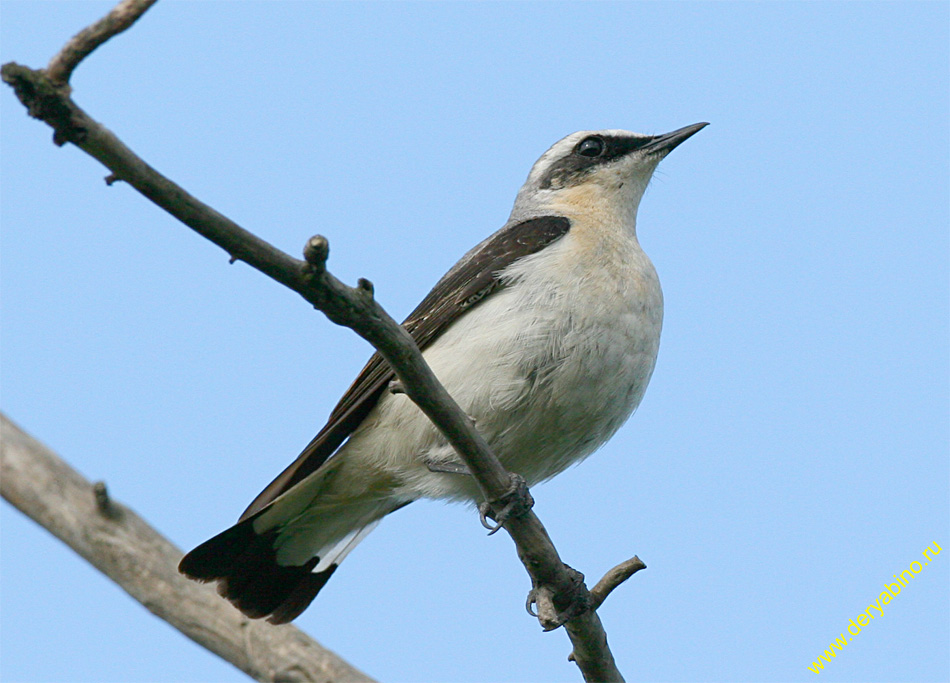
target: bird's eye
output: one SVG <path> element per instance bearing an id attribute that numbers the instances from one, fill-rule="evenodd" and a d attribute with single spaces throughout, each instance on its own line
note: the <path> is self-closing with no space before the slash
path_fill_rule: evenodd
<path id="1" fill-rule="evenodd" d="M 576 153 L 583 156 L 593 158 L 599 156 L 603 153 L 605 145 L 603 139 L 596 136 L 592 136 L 584 139 L 576 148 Z"/>

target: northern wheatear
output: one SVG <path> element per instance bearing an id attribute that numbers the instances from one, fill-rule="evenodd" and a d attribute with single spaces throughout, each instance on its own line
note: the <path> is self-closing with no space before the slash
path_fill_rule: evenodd
<path id="1" fill-rule="evenodd" d="M 533 484 L 547 479 L 589 455 L 611 437 L 640 403 L 656 363 L 664 301 L 655 269 L 636 239 L 636 217 L 639 203 L 658 163 L 675 147 L 707 125 L 702 122 L 655 137 L 617 130 L 575 132 L 554 144 L 533 166 L 505 226 L 466 254 L 436 285 L 404 322 L 440 381 L 475 424 L 506 468 Z M 194 580 L 219 582 L 219 591 L 248 616 L 283 624 L 297 617 L 310 603 L 345 556 L 387 514 L 421 497 L 479 501 L 479 490 L 446 440 L 407 396 L 387 390 L 394 374 L 378 353 L 372 357 L 304 452 L 252 502 L 237 524 L 188 553 L 179 569 Z"/>

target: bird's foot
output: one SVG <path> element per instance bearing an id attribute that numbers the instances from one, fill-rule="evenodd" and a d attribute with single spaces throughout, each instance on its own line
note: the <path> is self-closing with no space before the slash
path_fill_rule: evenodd
<path id="1" fill-rule="evenodd" d="M 570 574 L 571 582 L 570 588 L 566 592 L 555 594 L 550 586 L 537 586 L 530 591 L 527 598 L 526 609 L 530 615 L 537 618 L 545 631 L 553 630 L 591 609 L 592 605 L 590 594 L 584 583 L 584 575 L 565 564 Z"/>
<path id="2" fill-rule="evenodd" d="M 510 473 L 510 486 L 508 491 L 500 498 L 490 502 L 484 502 L 478 505 L 480 520 L 483 526 L 489 530 L 489 535 L 496 533 L 511 518 L 522 516 L 533 507 L 534 501 L 523 478 L 518 474 Z M 494 520 L 495 524 L 489 523 L 489 518 Z"/>

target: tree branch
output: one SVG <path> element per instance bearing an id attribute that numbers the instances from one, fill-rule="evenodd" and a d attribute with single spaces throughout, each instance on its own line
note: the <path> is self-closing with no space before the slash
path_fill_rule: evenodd
<path id="1" fill-rule="evenodd" d="M 496 512 L 512 497 L 512 479 L 463 411 L 440 384 L 409 334 L 374 301 L 371 283 L 362 279 L 356 288 L 347 287 L 328 272 L 325 266 L 329 248 L 324 237 L 312 237 L 304 250 L 306 261 L 292 258 L 198 200 L 144 162 L 107 129 L 87 115 L 69 96 L 68 86 L 53 80 L 48 73 L 9 63 L 2 67 L 2 79 L 11 85 L 31 115 L 53 126 L 56 145 L 72 142 L 105 165 L 112 173 L 106 181 L 123 180 L 182 222 L 229 253 L 232 261 L 241 260 L 295 291 L 337 324 L 347 326 L 372 344 L 393 368 L 402 390 L 418 405 L 450 442 L 474 476 L 486 500 Z M 607 645 L 605 633 L 581 575 L 563 563 L 540 520 L 527 506 L 504 523 L 533 582 L 529 604 L 538 604 L 538 616 L 546 631 L 564 624 L 574 647 L 573 656 L 587 681 L 623 681 Z M 84 55 L 69 62 L 74 69 Z"/>
<path id="2" fill-rule="evenodd" d="M 110 498 L 102 481 L 92 485 L 64 461 L 0 413 L 0 493 L 4 499 L 56 536 L 158 617 L 258 681 L 287 683 L 352 681 L 370 683 L 371 679 L 291 625 L 275 626 L 247 619 L 208 585 L 190 581 L 175 570 L 182 552 L 130 509 Z"/>
<path id="3" fill-rule="evenodd" d="M 99 21 L 83 30 L 71 39 L 50 62 L 45 70 L 51 81 L 61 86 L 66 86 L 74 70 L 82 60 L 100 45 L 113 36 L 127 29 L 147 10 L 158 0 L 123 0 Z"/>
<path id="4" fill-rule="evenodd" d="M 634 557 L 618 565 L 609 571 L 605 575 L 591 590 L 591 609 L 597 610 L 611 592 L 638 571 L 646 568 L 646 566 L 639 557 L 635 556 Z"/>

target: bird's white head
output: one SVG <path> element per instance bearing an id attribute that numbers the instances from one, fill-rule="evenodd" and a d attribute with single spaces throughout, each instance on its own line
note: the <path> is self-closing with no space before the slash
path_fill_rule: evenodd
<path id="1" fill-rule="evenodd" d="M 639 203 L 657 165 L 669 152 L 708 124 L 697 123 L 663 135 L 644 135 L 622 130 L 580 131 L 567 136 L 556 143 L 538 159 L 517 196 L 510 221 L 523 220 L 539 215 L 590 216 L 591 212 L 606 213 L 633 226 Z"/>

